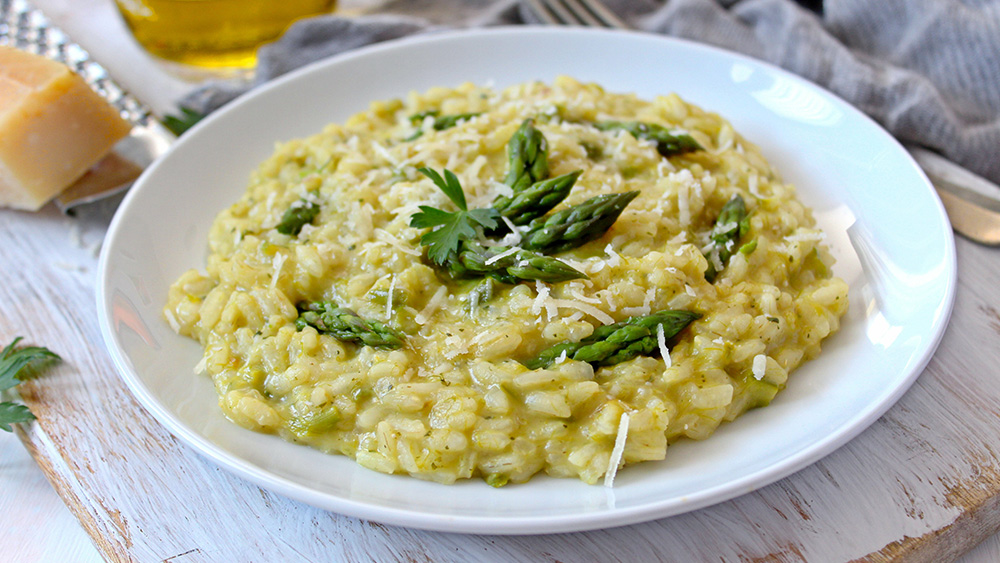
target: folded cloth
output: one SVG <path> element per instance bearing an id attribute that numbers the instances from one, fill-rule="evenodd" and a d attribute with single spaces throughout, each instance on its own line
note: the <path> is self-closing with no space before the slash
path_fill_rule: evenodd
<path id="1" fill-rule="evenodd" d="M 907 0 L 903 2 L 873 2 L 869 0 L 826 0 L 822 1 L 758 0 L 605 0 L 604 4 L 637 29 L 704 42 L 773 63 L 829 89 L 875 119 L 901 141 L 931 148 L 980 175 L 1000 183 L 1000 9 L 1000 0 Z M 444 0 L 396 1 L 382 7 L 386 13 L 349 19 L 330 15 L 296 23 L 280 40 L 260 49 L 256 79 L 253 85 L 210 84 L 189 96 L 180 103 L 202 112 L 211 111 L 255 85 L 266 82 L 299 66 L 370 43 L 457 27 L 528 24 L 538 22 L 520 0 Z M 802 5 L 817 5 L 817 12 Z"/>

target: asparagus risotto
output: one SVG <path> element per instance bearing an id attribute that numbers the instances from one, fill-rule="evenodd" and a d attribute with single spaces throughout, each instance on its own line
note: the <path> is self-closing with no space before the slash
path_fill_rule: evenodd
<path id="1" fill-rule="evenodd" d="M 364 467 L 447 483 L 478 476 L 495 486 L 526 481 L 536 472 L 610 484 L 621 465 L 664 458 L 669 443 L 684 437 L 701 439 L 747 410 L 768 405 L 796 367 L 819 354 L 822 340 L 836 331 L 847 308 L 847 285 L 830 274 L 832 259 L 810 213 L 751 143 L 735 132 L 727 121 L 671 95 L 645 100 L 560 77 L 552 85 L 533 81 L 500 91 L 468 84 L 372 103 L 368 110 L 309 138 L 285 142 L 253 173 L 244 197 L 218 215 L 210 232 L 206 274 L 191 269 L 171 286 L 164 315 L 176 332 L 200 341 L 206 352 L 197 369 L 213 378 L 224 415 L 243 427 L 353 458 Z"/>

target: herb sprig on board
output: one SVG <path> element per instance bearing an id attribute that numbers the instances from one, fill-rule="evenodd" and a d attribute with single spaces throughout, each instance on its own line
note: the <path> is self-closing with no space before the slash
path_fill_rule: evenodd
<path id="1" fill-rule="evenodd" d="M 31 347 L 15 348 L 22 337 L 17 337 L 0 352 L 0 391 L 5 391 L 18 385 L 27 378 L 24 370 L 29 367 L 36 366 L 49 362 L 61 360 L 58 355 L 43 347 Z M 27 422 L 35 418 L 26 406 L 10 401 L 0 402 L 0 429 L 10 432 L 12 429 L 11 424 Z"/>

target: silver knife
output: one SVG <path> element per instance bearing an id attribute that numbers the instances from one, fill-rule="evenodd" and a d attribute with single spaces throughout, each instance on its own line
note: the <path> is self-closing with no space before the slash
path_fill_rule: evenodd
<path id="1" fill-rule="evenodd" d="M 919 147 L 907 146 L 907 149 L 931 181 L 940 197 L 955 231 L 971 240 L 990 246 L 1000 245 L 1000 198 L 1000 187 L 933 152 Z"/>
<path id="2" fill-rule="evenodd" d="M 25 0 L 0 0 L 0 44 L 41 55 L 65 64 L 79 74 L 96 91 L 118 110 L 124 119 L 133 125 L 130 134 L 119 142 L 105 158 L 96 164 L 82 177 L 56 197 L 55 203 L 64 213 L 77 206 L 113 196 L 126 190 L 145 168 L 168 149 L 176 137 L 154 117 L 150 108 L 123 89 L 111 78 L 105 68 L 93 60 L 83 48 L 73 42 L 40 12 Z"/>

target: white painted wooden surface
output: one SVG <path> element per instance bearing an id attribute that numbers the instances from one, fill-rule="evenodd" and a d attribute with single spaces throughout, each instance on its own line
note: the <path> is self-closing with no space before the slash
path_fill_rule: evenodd
<path id="1" fill-rule="evenodd" d="M 58 562 L 91 563 L 102 561 L 101 556 L 81 525 L 63 503 L 16 435 L 0 431 L 0 512 L 4 523 L 0 528 L 0 552 L 7 561 L 26 563 Z"/>
<path id="2" fill-rule="evenodd" d="M 1000 365 L 996 358 L 1000 343 L 1000 251 L 959 241 L 960 289 L 953 320 L 941 348 L 912 390 L 868 431 L 824 460 L 778 483 L 721 505 L 670 519 L 606 531 L 539 537 L 458 536 L 393 528 L 327 513 L 271 494 L 222 472 L 168 435 L 131 398 L 113 370 L 97 329 L 93 291 L 97 248 L 109 215 L 92 209 L 77 219 L 64 218 L 50 207 L 37 215 L 0 210 L 0 343 L 20 334 L 60 352 L 68 361 L 42 380 L 24 387 L 24 397 L 40 420 L 21 431 L 21 438 L 41 468 L 37 473 L 20 466 L 1 478 L 3 519 L 27 524 L 16 536 L 0 530 L 0 554 L 15 561 L 78 561 L 88 556 L 78 533 L 84 529 L 101 553 L 111 561 L 253 561 L 396 560 L 473 561 L 521 560 L 688 561 L 846 561 L 851 559 L 950 561 L 1000 528 Z M 106 0 L 36 0 L 68 32 L 78 8 L 91 16 L 109 13 Z M 1000 560 L 1000 541 L 995 538 L 968 556 L 971 562 Z M 74 525 L 38 480 L 43 473 L 78 520 Z M 0 472 L 11 467 L 16 442 L 0 441 Z M 142 98 L 154 88 L 137 80 L 131 88 Z M 43 544 L 45 549 L 28 550 L 24 542 Z M 124 49 L 123 68 L 134 54 Z"/>

